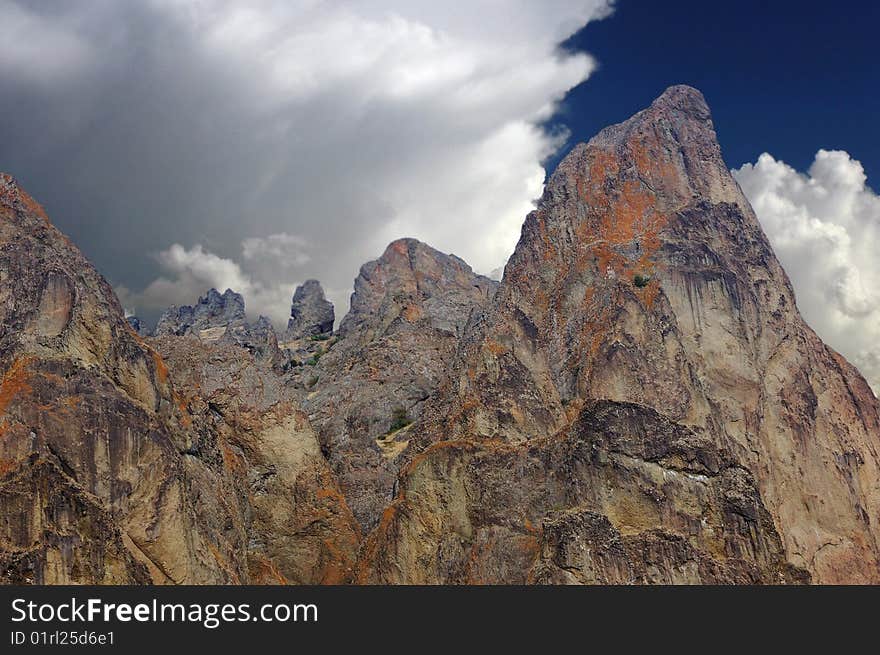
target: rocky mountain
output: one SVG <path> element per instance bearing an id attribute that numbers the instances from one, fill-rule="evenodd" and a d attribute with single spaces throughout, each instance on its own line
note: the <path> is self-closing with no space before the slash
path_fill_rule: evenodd
<path id="1" fill-rule="evenodd" d="M 0 578 L 11 583 L 56 583 L 233 582 L 242 565 L 231 553 L 240 548 L 239 535 L 225 527 L 230 515 L 215 495 L 210 514 L 197 506 L 194 488 L 207 497 L 216 486 L 209 468 L 202 460 L 183 455 L 201 438 L 169 380 L 168 369 L 158 353 L 132 331 L 111 288 L 67 238 L 51 225 L 42 208 L 7 175 L 0 176 L 0 470 Z"/>
<path id="2" fill-rule="evenodd" d="M 877 400 L 857 371 L 818 339 L 798 314 L 793 291 L 750 207 L 723 162 L 704 97 L 690 87 L 672 87 L 644 111 L 575 148 L 552 175 L 537 208 L 527 218 L 491 310 L 463 336 L 452 379 L 412 429 L 419 439 L 400 478 L 398 493 L 364 550 L 360 579 L 377 582 L 556 581 L 609 582 L 880 582 L 880 430 Z"/>
<path id="3" fill-rule="evenodd" d="M 248 324 L 240 295 L 212 290 L 194 305 L 167 311 L 153 337 L 141 338 L 126 320 L 109 286 L 10 177 L 0 177 L 0 513 L 15 520 L 0 521 L 0 575 L 6 582 L 379 583 L 880 583 L 880 406 L 860 374 L 813 333 L 798 314 L 794 293 L 747 201 L 724 164 L 707 105 L 698 90 L 673 86 L 642 112 L 573 149 L 550 178 L 499 283 L 476 274 L 462 261 L 410 238 L 396 241 L 358 273 L 348 313 L 333 334 L 334 313 L 317 280 L 297 288 L 281 345 L 267 319 Z"/>
<path id="4" fill-rule="evenodd" d="M 192 306 L 187 305 L 171 307 L 162 314 L 154 331 L 157 336 L 195 334 L 210 338 L 212 334 L 222 335 L 228 325 L 243 324 L 246 320 L 244 300 L 241 295 L 228 288 L 223 294 L 212 288 Z"/>
<path id="5" fill-rule="evenodd" d="M 215 341 L 165 335 L 148 340 L 166 362 L 171 380 L 181 392 L 181 402 L 195 423 L 209 426 L 206 439 L 193 454 L 216 462 L 234 489 L 225 502 L 238 505 L 240 527 L 248 542 L 243 554 L 248 572 L 239 579 L 255 584 L 321 584 L 346 582 L 352 578 L 361 533 L 322 451 L 315 433 L 300 405 L 295 375 L 280 373 L 276 361 L 262 356 L 247 343 L 243 345 L 225 338 Z"/>
<path id="6" fill-rule="evenodd" d="M 170 336 L 193 336 L 204 342 L 216 342 L 231 343 L 245 348 L 258 357 L 278 364 L 282 359 L 275 330 L 268 318 L 261 316 L 252 324 L 247 321 L 244 298 L 229 288 L 222 294 L 212 287 L 205 296 L 199 298 L 195 305 L 172 306 L 162 314 L 152 335 L 157 337 Z M 148 336 L 137 317 L 129 317 L 129 324 L 140 334 Z"/>

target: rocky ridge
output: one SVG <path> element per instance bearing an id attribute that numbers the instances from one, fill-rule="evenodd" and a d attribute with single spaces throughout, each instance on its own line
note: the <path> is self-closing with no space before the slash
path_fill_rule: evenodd
<path id="1" fill-rule="evenodd" d="M 191 307 L 171 308 L 152 337 L 140 338 L 124 317 L 109 287 L 12 179 L 4 176 L 0 188 L 0 507 L 23 522 L 0 529 L 0 576 L 23 582 L 496 583 L 578 584 L 880 582 L 880 407 L 859 372 L 817 338 L 798 314 L 793 291 L 752 211 L 723 162 L 707 105 L 698 90 L 671 87 L 648 108 L 573 149 L 550 178 L 537 208 L 527 218 L 501 284 L 476 274 L 462 261 L 410 238 L 398 240 L 359 271 L 349 312 L 333 334 L 333 309 L 315 280 L 298 287 L 281 347 L 267 319 L 248 325 L 240 295 L 213 290 Z"/>
<path id="2" fill-rule="evenodd" d="M 244 298 L 229 288 L 222 294 L 212 288 L 193 305 L 173 306 L 163 312 L 154 331 L 148 336 L 193 336 L 204 342 L 216 342 L 229 343 L 244 347 L 259 358 L 279 365 L 283 359 L 279 349 L 277 336 L 270 320 L 262 315 L 253 324 L 247 321 Z M 137 317 L 129 317 L 129 322 L 138 333 L 145 334 Z M 132 318 L 137 322 L 132 324 Z"/>
<path id="3" fill-rule="evenodd" d="M 228 326 L 246 323 L 245 304 L 241 295 L 228 288 L 223 294 L 212 288 L 193 305 L 173 306 L 164 312 L 160 318 L 154 331 L 156 336 L 171 335 L 181 336 L 189 334 L 195 334 L 206 339 L 219 338 Z"/>
<path id="4" fill-rule="evenodd" d="M 201 340 L 195 335 L 159 337 L 149 342 L 133 331 L 109 285 L 48 219 L 41 207 L 5 174 L 0 182 L 0 515 L 16 519 L 0 522 L 0 580 L 11 583 L 218 584 L 289 582 L 341 582 L 350 577 L 359 534 L 307 421 L 295 403 L 271 389 L 281 384 L 269 362 L 258 361 L 250 350 L 222 340 Z M 173 375 L 159 348 L 175 359 Z M 209 385 L 222 381 L 222 392 Z"/>

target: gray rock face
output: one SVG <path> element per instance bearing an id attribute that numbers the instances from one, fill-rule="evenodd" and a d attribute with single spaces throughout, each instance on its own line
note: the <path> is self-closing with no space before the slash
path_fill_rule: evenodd
<path id="1" fill-rule="evenodd" d="M 285 340 L 292 340 L 301 339 L 326 334 L 332 332 L 335 319 L 334 305 L 326 300 L 324 292 L 319 281 L 311 279 L 296 288 L 292 301 L 291 310 L 291 316 L 289 320 Z"/>
<path id="2" fill-rule="evenodd" d="M 153 336 L 194 336 L 205 342 L 216 342 L 235 345 L 246 349 L 253 354 L 255 358 L 277 364 L 281 362 L 281 353 L 274 328 L 267 317 L 261 315 L 255 323 L 247 323 L 244 300 L 241 295 L 229 289 L 221 295 L 217 290 L 213 288 L 193 306 L 170 307 L 161 317 Z"/>
<path id="3" fill-rule="evenodd" d="M 181 336 L 186 334 L 197 333 L 206 330 L 240 324 L 246 321 L 244 300 L 241 295 L 229 289 L 222 294 L 212 288 L 205 296 L 201 297 L 195 305 L 174 306 L 165 311 L 160 318 L 155 331 L 156 336 L 169 335 Z"/>
<path id="4" fill-rule="evenodd" d="M 419 416 L 424 405 L 445 379 L 459 338 L 468 322 L 492 300 L 498 283 L 474 273 L 462 259 L 438 251 L 414 239 L 401 239 L 390 244 L 380 258 L 365 264 L 355 282 L 350 311 L 343 321 L 337 339 L 312 369 L 318 382 L 304 402 L 355 516 L 366 530 L 374 526 L 389 499 L 399 467 L 398 456 L 406 446 L 408 438 L 405 425 Z"/>
<path id="5" fill-rule="evenodd" d="M 237 322 L 229 324 L 219 341 L 223 343 L 230 343 L 245 348 L 258 360 L 266 360 L 276 364 L 280 362 L 280 352 L 276 334 L 270 320 L 266 316 L 261 316 L 255 323 L 243 323 Z"/>

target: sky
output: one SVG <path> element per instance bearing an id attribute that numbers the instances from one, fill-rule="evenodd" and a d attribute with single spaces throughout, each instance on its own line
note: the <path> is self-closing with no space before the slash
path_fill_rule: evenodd
<path id="1" fill-rule="evenodd" d="M 851 359 L 880 390 L 880 201 L 870 185 L 880 185 L 880 85 L 875 44 L 880 2 L 731 2 L 618 0 L 471 0 L 465 4 L 420 0 L 165 0 L 52 2 L 48 0 L 0 0 L 0 169 L 15 175 L 115 287 L 125 307 L 150 321 L 168 304 L 190 304 L 211 286 L 242 292 L 250 315 L 265 314 L 283 326 L 295 284 L 311 277 L 321 279 L 341 319 L 359 267 L 397 237 L 412 236 L 463 258 L 484 274 L 503 265 L 548 173 L 572 146 L 644 107 L 670 84 L 688 83 L 702 90 L 710 105 L 725 158 L 753 205 L 794 285 L 801 310 L 820 336 Z"/>

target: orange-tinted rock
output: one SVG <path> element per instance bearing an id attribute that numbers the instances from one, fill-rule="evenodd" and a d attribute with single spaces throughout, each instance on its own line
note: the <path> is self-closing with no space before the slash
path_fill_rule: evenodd
<path id="1" fill-rule="evenodd" d="M 0 523 L 0 576 L 7 582 L 379 583 L 880 583 L 880 418 L 877 399 L 854 367 L 820 341 L 799 316 L 791 286 L 745 198 L 724 164 L 704 99 L 691 87 L 672 87 L 644 111 L 575 148 L 551 177 L 498 287 L 457 259 L 410 239 L 396 241 L 360 271 L 350 312 L 335 336 L 323 333 L 278 346 L 268 321 L 246 325 L 237 294 L 228 293 L 234 312 L 207 312 L 222 322 L 144 340 L 131 329 L 108 285 L 9 176 L 0 176 L 0 515 L 13 518 Z"/>
<path id="2" fill-rule="evenodd" d="M 131 329 L 111 288 L 72 244 L 49 223 L 41 209 L 8 176 L 0 176 L 0 515 L 7 518 L 0 523 L 0 579 L 12 583 L 229 583 L 249 581 L 246 509 L 237 499 L 235 477 L 224 473 L 213 426 L 190 413 L 174 388 L 164 359 Z"/>

